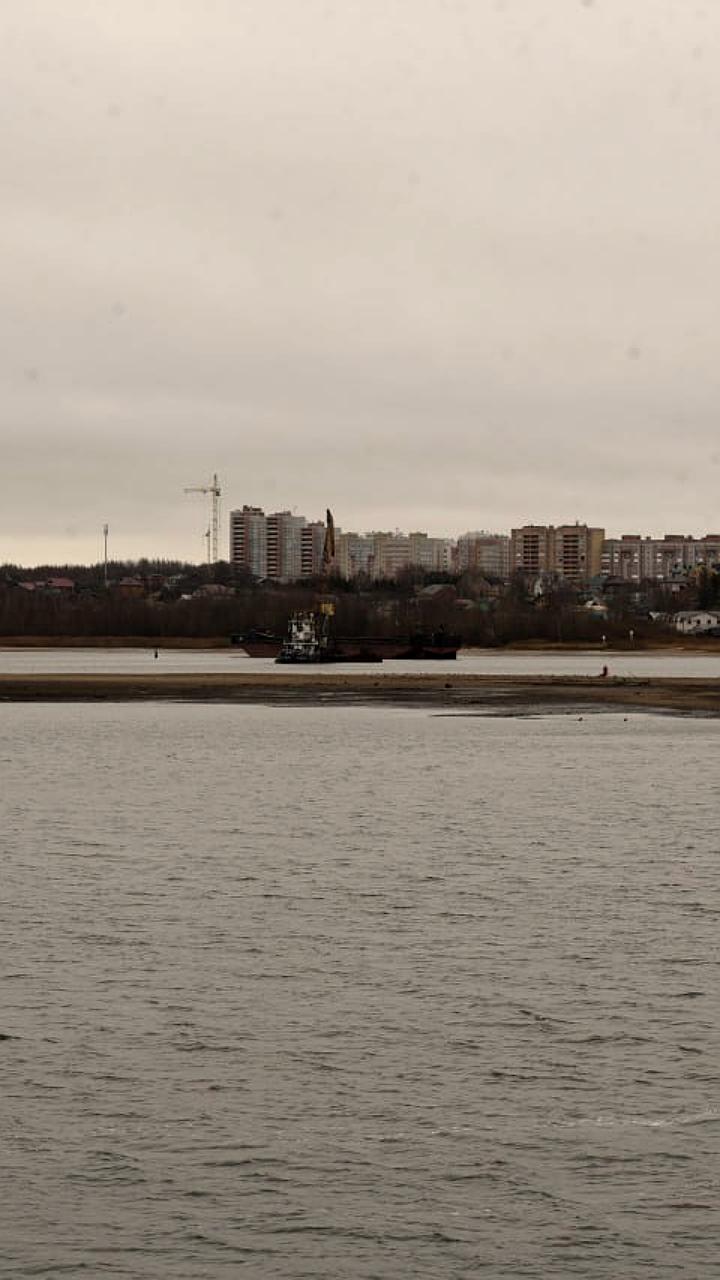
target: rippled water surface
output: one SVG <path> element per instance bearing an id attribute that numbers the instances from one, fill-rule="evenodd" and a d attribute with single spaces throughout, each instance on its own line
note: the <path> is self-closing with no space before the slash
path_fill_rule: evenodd
<path id="1" fill-rule="evenodd" d="M 705 1277 L 716 1273 L 720 1136 L 718 721 L 608 715 L 513 719 L 436 715 L 409 709 L 4 704 L 0 709 L 2 887 L 0 1059 L 3 1193 L 0 1203 L 0 1274 L 15 1277 L 289 1278 L 504 1277 Z"/>

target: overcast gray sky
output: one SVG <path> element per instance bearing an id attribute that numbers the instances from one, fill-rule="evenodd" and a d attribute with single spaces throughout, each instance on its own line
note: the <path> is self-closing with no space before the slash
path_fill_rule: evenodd
<path id="1" fill-rule="evenodd" d="M 616 532 L 718 531 L 720 360 L 720 6 L 713 0 L 100 0 L 8 0 L 0 12 L 0 53 L 5 116 L 0 161 L 3 274 L 1 325 L 3 428 L 0 561 L 97 560 L 106 519 L 117 556 L 162 555 L 201 559 L 207 507 L 182 489 L 220 473 L 226 512 L 245 501 L 319 517 L 330 504 L 342 528 L 421 528 L 437 534 L 579 518 Z"/>

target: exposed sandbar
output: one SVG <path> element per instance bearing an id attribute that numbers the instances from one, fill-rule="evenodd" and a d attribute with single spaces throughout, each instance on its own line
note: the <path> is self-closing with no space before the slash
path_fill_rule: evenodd
<path id="1" fill-rule="evenodd" d="M 581 676 L 550 676 L 461 674 L 319 674 L 284 671 L 278 673 L 128 674 L 0 674 L 0 701 L 127 701 L 164 700 L 291 705 L 395 705 L 455 709 L 516 709 L 520 707 L 586 706 L 590 708 L 658 710 L 720 714 L 720 678 L 608 678 Z"/>

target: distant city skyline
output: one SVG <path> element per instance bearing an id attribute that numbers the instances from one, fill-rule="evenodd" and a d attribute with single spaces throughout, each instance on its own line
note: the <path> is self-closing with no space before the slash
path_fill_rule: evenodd
<path id="1" fill-rule="evenodd" d="M 618 541 L 622 538 L 633 537 L 640 539 L 690 538 L 699 541 L 705 538 L 720 537 L 720 516 L 715 528 L 657 526 L 651 529 L 640 527 L 638 521 L 618 530 L 578 517 L 571 519 L 518 519 L 502 527 L 494 527 L 477 519 L 473 523 L 437 532 L 422 523 L 401 526 L 396 519 L 374 524 L 348 521 L 335 508 L 334 513 L 337 530 L 365 537 L 380 533 L 408 536 L 414 533 L 426 535 L 433 541 L 457 543 L 462 538 L 473 534 L 491 536 L 510 537 L 512 530 L 526 526 L 570 527 L 575 524 L 602 529 L 606 541 Z M 123 547 L 136 542 L 136 536 L 124 536 L 124 532 L 108 522 L 108 554 L 112 561 L 132 561 L 142 558 L 175 560 L 201 564 L 207 560 L 210 513 L 201 503 L 186 509 L 195 529 L 196 553 L 184 554 L 182 542 L 174 545 L 163 536 L 149 545 L 142 543 L 134 551 L 124 551 Z M 14 541 L 0 532 L 0 563 L 12 563 L 31 568 L 37 565 L 88 564 L 101 563 L 104 555 L 104 524 L 95 531 L 96 551 L 85 557 L 53 553 L 54 542 L 47 540 L 48 555 L 34 558 L 8 555 L 4 549 Z M 221 512 L 219 535 L 219 560 L 231 559 L 232 530 L 231 519 L 233 511 L 239 509 L 228 497 Z M 299 504 L 274 506 L 256 503 L 265 515 L 288 514 L 310 524 L 322 522 L 325 511 L 305 514 L 299 511 Z M 79 547 L 81 539 L 74 536 L 69 547 Z M 68 545 L 60 540 L 59 546 Z"/>
<path id="2" fill-rule="evenodd" d="M 709 533 L 700 538 L 669 532 L 659 538 L 633 533 L 607 538 L 605 529 L 576 521 L 570 524 L 523 524 L 507 532 L 471 531 L 452 537 L 431 537 L 424 531 L 345 531 L 333 521 L 335 550 L 330 571 L 348 580 L 360 575 L 378 579 L 392 579 L 411 567 L 436 574 L 474 571 L 507 581 L 518 571 L 532 578 L 557 577 L 578 585 L 605 577 L 637 582 L 647 579 L 665 581 L 694 572 L 702 566 L 714 569 L 720 562 L 720 534 Z M 288 511 L 266 512 L 257 505 L 246 504 L 230 513 L 230 561 L 238 568 L 250 572 L 255 578 L 289 582 L 315 577 L 324 571 L 325 524 Z"/>
<path id="3" fill-rule="evenodd" d="M 516 526 L 507 533 L 475 529 L 456 536 L 433 537 L 424 531 L 379 530 L 362 532 L 341 529 L 327 513 L 327 521 L 312 520 L 288 510 L 269 512 L 248 503 L 230 512 L 229 562 L 238 570 L 249 572 L 256 580 L 289 583 L 317 579 L 327 573 L 345 578 L 393 579 L 410 569 L 420 569 L 432 575 L 474 575 L 508 583 L 517 571 L 532 583 L 555 578 L 579 587 L 598 582 L 657 582 L 676 587 L 704 569 L 720 569 L 720 534 L 708 533 L 700 537 L 674 532 L 655 538 L 633 532 L 606 538 L 604 528 L 581 523 Z M 47 584 L 52 588 L 74 589 L 73 580 L 51 575 Z M 142 580 L 124 576 L 119 583 L 126 590 L 146 590 Z M 213 551 L 209 530 L 204 543 L 208 552 Z M 102 574 L 107 585 L 109 575 L 105 564 Z M 226 584 L 211 590 L 231 590 Z"/>

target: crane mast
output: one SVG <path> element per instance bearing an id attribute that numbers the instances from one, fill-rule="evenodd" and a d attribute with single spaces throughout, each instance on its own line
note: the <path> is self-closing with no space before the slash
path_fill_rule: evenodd
<path id="1" fill-rule="evenodd" d="M 208 543 L 208 563 L 212 564 L 218 561 L 220 509 L 221 490 L 217 474 L 214 474 L 209 485 L 192 486 L 184 489 L 185 494 L 198 493 L 211 496 L 211 520 L 208 532 L 205 536 Z"/>

